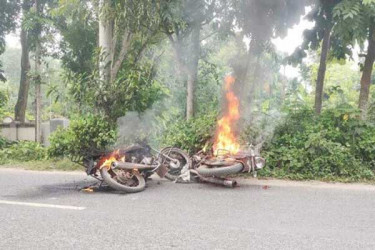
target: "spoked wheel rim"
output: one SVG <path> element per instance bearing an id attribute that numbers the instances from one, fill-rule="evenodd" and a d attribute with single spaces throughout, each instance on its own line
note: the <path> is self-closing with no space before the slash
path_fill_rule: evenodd
<path id="1" fill-rule="evenodd" d="M 115 170 L 111 169 L 108 171 L 113 179 L 120 184 L 123 185 L 130 187 L 135 187 L 139 185 L 139 180 L 134 172 L 133 173 L 129 171 L 121 170 Z"/>
<path id="2" fill-rule="evenodd" d="M 185 169 L 187 170 L 191 164 L 191 160 L 187 153 L 179 149 L 175 148 L 166 148 L 161 151 L 162 155 L 163 154 L 177 161 L 173 161 L 161 155 L 159 160 L 168 168 L 168 171 L 165 177 L 168 179 L 174 180 L 181 175 L 183 170 Z"/>
<path id="3" fill-rule="evenodd" d="M 103 167 L 100 171 L 102 177 L 105 182 L 112 188 L 118 191 L 132 193 L 143 191 L 145 189 L 146 185 L 144 177 L 137 171 L 129 171 L 117 170 L 109 169 L 105 167 Z"/>

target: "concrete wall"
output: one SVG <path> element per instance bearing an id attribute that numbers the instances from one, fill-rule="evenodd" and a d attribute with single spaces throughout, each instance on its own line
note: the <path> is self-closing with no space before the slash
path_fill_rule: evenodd
<path id="1" fill-rule="evenodd" d="M 2 127 L 1 132 L 1 136 L 6 138 L 11 141 L 13 141 L 17 140 L 17 131 L 14 129 L 10 127 Z"/>
<path id="2" fill-rule="evenodd" d="M 9 124 L 0 124 L 1 131 L 1 135 L 11 141 L 21 140 L 34 141 L 35 139 L 35 128 L 33 124 L 18 124 L 14 122 L 13 122 Z"/>
<path id="3" fill-rule="evenodd" d="M 20 124 L 11 120 L 7 117 L 2 124 L 0 124 L 1 135 L 11 141 L 23 140 L 30 141 L 35 141 L 35 123 L 30 123 Z M 69 126 L 69 120 L 64 118 L 58 119 L 53 119 L 49 121 L 43 122 L 41 127 L 42 133 L 42 145 L 49 146 L 50 144 L 48 139 L 51 133 L 55 131 L 59 127 L 65 128 Z"/>

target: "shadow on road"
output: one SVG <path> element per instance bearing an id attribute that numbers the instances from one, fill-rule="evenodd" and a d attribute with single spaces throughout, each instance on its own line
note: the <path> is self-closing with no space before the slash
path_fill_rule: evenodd
<path id="1" fill-rule="evenodd" d="M 20 190 L 15 194 L 7 195 L 2 195 L 2 197 L 10 198 L 23 199 L 33 199 L 53 197 L 59 196 L 70 195 L 73 193 L 80 192 L 83 188 L 96 185 L 99 182 L 94 180 L 92 181 L 83 180 L 81 181 L 76 181 L 63 183 L 59 183 L 44 185 L 36 186 L 28 189 L 24 189 Z"/>

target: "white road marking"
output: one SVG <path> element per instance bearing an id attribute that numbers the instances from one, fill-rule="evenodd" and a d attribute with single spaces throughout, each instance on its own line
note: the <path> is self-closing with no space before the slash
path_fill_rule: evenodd
<path id="1" fill-rule="evenodd" d="M 87 208 L 85 207 L 72 206 L 60 205 L 47 204 L 39 203 L 19 202 L 15 201 L 14 201 L 0 200 L 0 204 L 13 205 L 28 206 L 33 207 L 52 208 L 62 209 L 79 210 L 83 210 Z"/>

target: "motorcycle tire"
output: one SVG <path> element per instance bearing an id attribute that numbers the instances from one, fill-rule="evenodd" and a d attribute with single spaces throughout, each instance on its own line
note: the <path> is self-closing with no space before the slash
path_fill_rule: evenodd
<path id="1" fill-rule="evenodd" d="M 144 177 L 138 173 L 135 173 L 134 176 L 137 180 L 138 181 L 138 185 L 133 187 L 134 186 L 128 186 L 120 183 L 113 179 L 107 168 L 103 167 L 100 171 L 100 173 L 104 181 L 112 188 L 118 191 L 129 193 L 134 193 L 143 191 L 145 189 L 146 185 Z"/>
<path id="2" fill-rule="evenodd" d="M 201 175 L 204 176 L 224 176 L 234 174 L 241 173 L 244 167 L 242 163 L 235 163 L 235 164 L 228 166 L 213 167 L 209 167 L 205 165 L 202 165 L 195 170 Z"/>
<path id="3" fill-rule="evenodd" d="M 188 169 L 190 169 L 192 162 L 188 154 L 184 151 L 180 149 L 168 147 L 161 150 L 162 155 L 163 154 L 167 154 L 169 157 L 168 153 L 171 154 L 176 154 L 183 158 L 185 164 L 184 165 L 188 164 Z M 177 170 L 172 170 L 168 171 L 164 177 L 169 180 L 171 181 L 175 181 L 181 174 L 181 171 L 183 166 L 181 166 L 181 169 Z"/>

